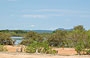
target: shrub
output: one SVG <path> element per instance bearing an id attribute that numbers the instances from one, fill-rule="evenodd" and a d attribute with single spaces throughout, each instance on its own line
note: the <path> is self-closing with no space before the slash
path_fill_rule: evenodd
<path id="1" fill-rule="evenodd" d="M 0 51 L 7 51 L 6 47 L 5 47 L 2 45 L 0 45 Z"/>
<path id="2" fill-rule="evenodd" d="M 56 54 L 56 51 L 54 50 L 51 49 L 53 48 L 50 48 L 47 42 L 42 42 L 40 43 L 35 41 L 32 43 L 28 46 L 27 45 L 26 52 L 29 53 L 36 53 L 34 52 L 39 53 L 52 54 Z"/>
<path id="3" fill-rule="evenodd" d="M 90 49 L 85 52 L 87 53 L 85 54 L 90 55 Z"/>
<path id="4" fill-rule="evenodd" d="M 25 51 L 28 53 L 35 53 L 35 49 L 33 47 L 29 46 L 28 46 Z"/>
<path id="5" fill-rule="evenodd" d="M 84 51 L 84 44 L 80 42 L 76 44 L 75 49 L 77 51 L 78 55 L 79 55 L 83 54 L 80 52 Z"/>

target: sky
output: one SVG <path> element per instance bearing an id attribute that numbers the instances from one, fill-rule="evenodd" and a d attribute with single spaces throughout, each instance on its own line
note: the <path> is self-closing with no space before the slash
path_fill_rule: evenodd
<path id="1" fill-rule="evenodd" d="M 23 30 L 54 30 L 58 28 L 62 28 L 69 29 L 73 28 L 75 26 L 79 25 L 83 25 L 85 29 L 88 29 L 86 30 L 90 29 L 90 0 L 0 0 L 0 30 L 6 30 L 4 29 L 14 30 L 18 30 L 16 29 Z"/>

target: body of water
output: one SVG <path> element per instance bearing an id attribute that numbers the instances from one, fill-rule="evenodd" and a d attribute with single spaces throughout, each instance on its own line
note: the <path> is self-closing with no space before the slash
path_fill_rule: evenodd
<path id="1" fill-rule="evenodd" d="M 14 39 L 15 43 L 13 44 L 17 45 L 21 43 L 23 39 L 23 37 L 11 37 L 13 41 Z"/>

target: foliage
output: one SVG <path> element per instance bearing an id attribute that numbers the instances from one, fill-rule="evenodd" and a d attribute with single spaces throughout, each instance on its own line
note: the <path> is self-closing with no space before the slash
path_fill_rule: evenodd
<path id="1" fill-rule="evenodd" d="M 25 35 L 24 39 L 21 43 L 21 44 L 28 45 L 34 41 L 41 42 L 44 40 L 42 36 L 39 34 L 35 32 L 31 31 L 29 32 Z"/>
<path id="2" fill-rule="evenodd" d="M 90 55 L 90 49 L 88 49 L 87 51 L 86 49 L 86 54 L 89 55 Z"/>
<path id="3" fill-rule="evenodd" d="M 28 32 L 21 30 L 0 30 L 0 44 L 12 44 L 12 41 L 10 37 L 13 36 L 23 36 L 24 37 L 22 42 L 20 43 L 27 46 L 26 52 L 34 53 L 38 51 L 40 53 L 53 53 L 56 51 L 52 51 L 52 48 L 50 48 L 51 46 L 56 47 L 64 47 L 62 48 L 66 47 L 70 48 L 69 47 L 75 48 L 75 50 L 79 53 L 77 54 L 82 54 L 80 53 L 86 49 L 90 49 L 90 30 L 85 30 L 85 29 L 82 25 L 78 25 L 78 26 L 73 27 L 73 29 L 69 31 L 67 30 L 54 30 L 53 33 L 37 33 L 32 31 Z M 89 54 L 89 50 L 85 51 L 88 53 L 86 54 Z"/>
<path id="4" fill-rule="evenodd" d="M 7 45 L 11 45 L 12 43 L 12 39 L 9 37 L 11 37 L 10 34 L 6 33 L 4 33 L 0 32 L 0 44 Z"/>
<path id="5" fill-rule="evenodd" d="M 55 54 L 56 52 L 56 51 L 51 49 L 46 41 L 40 43 L 35 41 L 32 42 L 34 43 L 31 43 L 28 47 L 27 45 L 26 52 L 31 53 L 42 53 L 51 54 Z"/>
<path id="6" fill-rule="evenodd" d="M 76 44 L 75 49 L 77 51 L 78 55 L 79 55 L 83 54 L 80 52 L 84 51 L 85 47 L 83 42 L 80 42 Z"/>
<path id="7" fill-rule="evenodd" d="M 77 30 L 84 31 L 86 29 L 82 26 L 84 25 L 80 25 L 76 26 L 72 29 Z"/>
<path id="8" fill-rule="evenodd" d="M 7 49 L 2 45 L 0 45 L 0 51 L 7 51 Z"/>
<path id="9" fill-rule="evenodd" d="M 59 46 L 57 47 L 61 46 L 64 46 L 65 41 L 64 43 L 67 32 L 65 31 L 60 30 L 56 30 L 56 32 L 55 30 L 53 34 L 51 34 L 51 35 L 48 39 L 49 45 L 52 46 Z"/>
<path id="10" fill-rule="evenodd" d="M 86 48 L 90 48 L 90 30 L 89 30 L 87 31 L 86 32 L 87 36 L 86 43 Z"/>
<path id="11" fill-rule="evenodd" d="M 5 29 L 7 30 L 0 30 L 0 32 L 7 33 L 8 33 L 12 36 L 24 36 L 25 33 L 27 33 L 27 31 L 21 30 L 11 30 Z"/>

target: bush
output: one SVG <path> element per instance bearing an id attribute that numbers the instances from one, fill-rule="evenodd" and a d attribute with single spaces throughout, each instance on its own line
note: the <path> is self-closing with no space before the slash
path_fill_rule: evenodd
<path id="1" fill-rule="evenodd" d="M 47 53 L 45 54 L 56 54 L 57 53 L 56 50 L 55 50 L 50 49 L 46 51 Z"/>
<path id="2" fill-rule="evenodd" d="M 3 51 L 7 51 L 7 49 L 2 45 L 0 45 L 0 52 Z"/>
<path id="3" fill-rule="evenodd" d="M 75 47 L 76 52 L 77 50 L 78 55 L 79 55 L 83 54 L 80 52 L 84 51 L 84 44 L 80 43 L 78 43 Z"/>
<path id="4" fill-rule="evenodd" d="M 85 52 L 87 53 L 85 54 L 90 55 L 90 49 Z"/>
<path id="5" fill-rule="evenodd" d="M 81 52 L 85 52 L 85 45 L 83 40 L 81 39 L 82 40 L 78 39 L 80 40 L 76 43 L 75 50 L 77 51 L 78 55 L 84 54 Z"/>
<path id="6" fill-rule="evenodd" d="M 54 50 L 51 49 L 53 48 L 50 48 L 47 42 L 44 42 L 40 43 L 35 41 L 32 43 L 28 46 L 27 45 L 26 52 L 29 53 L 36 53 L 34 52 L 39 53 L 52 54 L 56 54 L 56 51 Z"/>
<path id="7" fill-rule="evenodd" d="M 28 53 L 35 53 L 35 49 L 33 47 L 29 46 L 28 46 L 25 51 Z"/>

